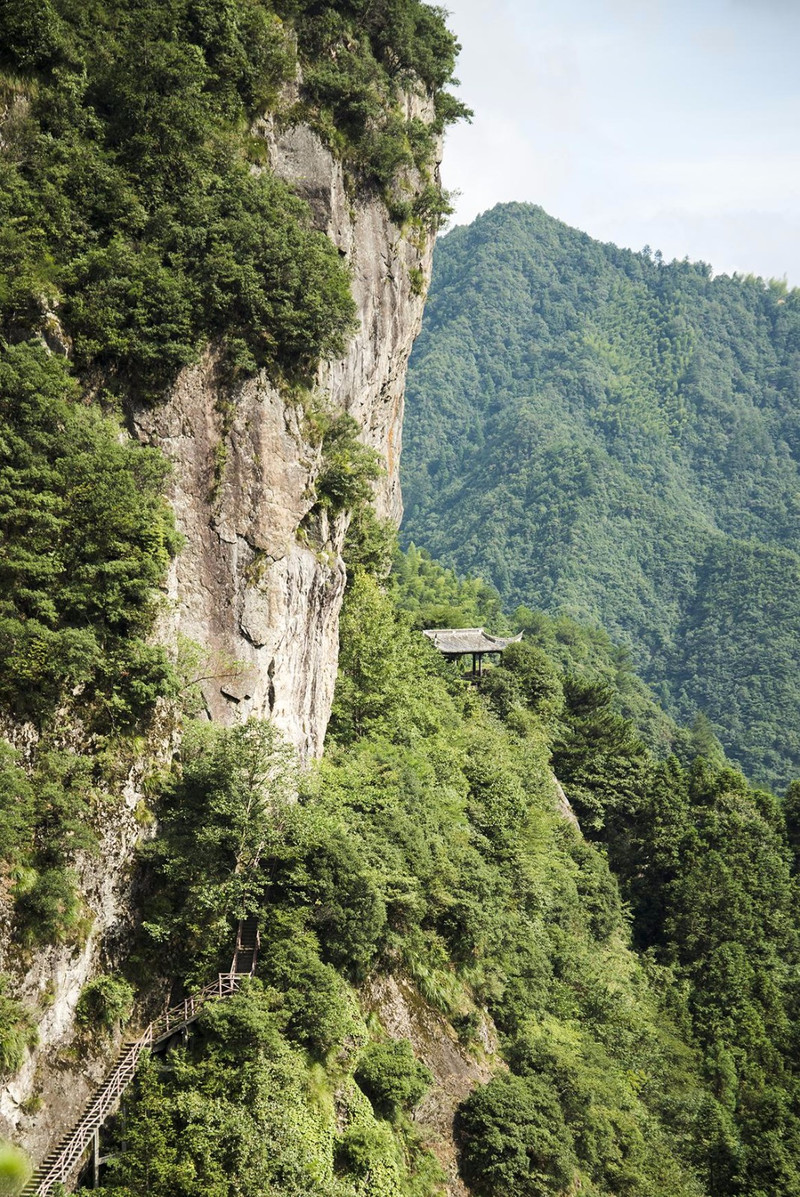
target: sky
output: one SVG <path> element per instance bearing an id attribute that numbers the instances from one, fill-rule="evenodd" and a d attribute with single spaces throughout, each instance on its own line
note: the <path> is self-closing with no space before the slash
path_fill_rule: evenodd
<path id="1" fill-rule="evenodd" d="M 715 273 L 751 273 L 800 285 L 800 0 L 459 0 L 445 0 L 450 24 L 463 46 L 458 66 L 459 95 L 475 112 L 473 123 L 457 125 L 447 133 L 442 171 L 445 187 L 458 192 L 451 224 L 464 224 L 499 201 L 529 201 L 596 238 L 639 250 L 648 245 L 669 259 L 686 257 L 710 263 Z"/>

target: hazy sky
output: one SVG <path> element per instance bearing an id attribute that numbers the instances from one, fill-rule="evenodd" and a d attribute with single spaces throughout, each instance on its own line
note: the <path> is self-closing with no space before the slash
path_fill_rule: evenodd
<path id="1" fill-rule="evenodd" d="M 551 214 L 597 237 L 640 250 L 646 243 L 669 258 L 688 256 L 710 262 L 716 272 L 750 272 L 800 285 L 800 0 L 456 0 L 444 0 L 463 49 L 458 68 L 463 99 L 475 110 L 473 125 L 459 125 L 448 133 L 443 167 L 444 185 L 460 191 L 453 223 L 463 223 L 500 201 L 523 200 L 538 203 Z"/>

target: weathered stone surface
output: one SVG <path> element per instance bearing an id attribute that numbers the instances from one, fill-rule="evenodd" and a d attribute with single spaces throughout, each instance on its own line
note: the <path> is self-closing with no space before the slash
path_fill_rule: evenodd
<path id="1" fill-rule="evenodd" d="M 570 802 L 559 780 L 553 774 L 553 780 L 555 791 L 558 811 L 565 820 L 570 823 L 580 832 L 580 827 L 578 819 Z"/>
<path id="2" fill-rule="evenodd" d="M 428 1145 L 440 1161 L 447 1178 L 446 1189 L 448 1197 L 467 1197 L 469 1191 L 458 1174 L 458 1155 L 453 1133 L 453 1122 L 456 1109 L 476 1085 L 487 1082 L 498 1065 L 494 1057 L 497 1047 L 495 1028 L 487 1021 L 483 1022 L 479 1034 L 483 1059 L 467 1054 L 447 1021 L 427 1004 L 407 980 L 389 975 L 377 977 L 365 987 L 362 997 L 365 1007 L 378 1015 L 385 1029 L 394 1040 L 409 1039 L 416 1057 L 430 1069 L 434 1079 L 433 1086 L 414 1112 L 414 1120 L 425 1133 Z"/>
<path id="3" fill-rule="evenodd" d="M 339 609 L 344 587 L 344 568 L 338 554 L 342 532 L 337 526 L 323 529 L 331 545 L 314 550 L 298 541 L 298 532 L 313 503 L 313 481 L 319 462 L 319 452 L 303 439 L 302 414 L 261 377 L 246 382 L 234 398 L 233 410 L 221 410 L 213 360 L 210 354 L 201 364 L 183 373 L 166 406 L 137 413 L 135 426 L 140 437 L 160 446 L 175 465 L 170 496 L 185 545 L 174 564 L 169 581 L 170 611 L 160 631 L 168 643 L 183 635 L 202 647 L 201 685 L 208 717 L 228 723 L 253 715 L 273 719 L 305 757 L 320 752 L 331 701 L 335 676 Z"/>
<path id="4" fill-rule="evenodd" d="M 0 970 L 15 978 L 14 994 L 36 1014 L 39 1041 L 17 1074 L 0 1086 L 0 1136 L 13 1139 L 27 1150 L 35 1161 L 43 1158 L 68 1127 L 76 1121 L 96 1085 L 101 1081 L 116 1050 L 116 1039 L 92 1043 L 75 1028 L 75 1011 L 83 986 L 105 968 L 117 966 L 130 945 L 135 916 L 133 854 L 145 831 L 137 818 L 145 771 L 165 766 L 175 745 L 175 728 L 170 712 L 164 707 L 159 710 L 146 751 L 131 765 L 121 793 L 107 797 L 105 809 L 101 805 L 96 820 L 99 842 L 96 851 L 81 853 L 76 864 L 88 928 L 84 943 L 55 945 L 26 953 L 11 937 L 9 895 L 0 893 Z M 29 724 L 17 728 L 3 727 L 3 732 L 25 758 L 35 747 L 36 734 Z"/>
<path id="5" fill-rule="evenodd" d="M 172 613 L 163 630 L 169 640 L 182 635 L 201 645 L 207 660 L 202 687 L 208 717 L 231 723 L 252 715 L 272 718 L 305 758 L 321 754 L 330 709 L 337 665 L 338 618 L 346 579 L 341 554 L 346 525 L 342 518 L 317 530 L 313 547 L 303 543 L 302 523 L 312 506 L 320 452 L 305 439 L 302 413 L 262 376 L 246 382 L 233 397 L 220 387 L 212 354 L 183 372 L 166 405 L 136 413 L 133 421 L 139 438 L 160 446 L 175 465 L 171 499 L 185 544 L 169 579 Z M 406 237 L 392 222 L 379 196 L 348 198 L 341 167 L 311 129 L 297 125 L 278 135 L 268 121 L 258 129 L 268 142 L 272 168 L 309 202 L 315 226 L 327 233 L 351 265 L 359 325 L 343 359 L 322 365 L 316 382 L 317 401 L 351 414 L 361 426 L 363 440 L 382 454 L 387 472 L 376 486 L 376 508 L 380 517 L 401 520 L 399 474 L 405 370 L 422 315 L 423 295 L 411 279 L 430 276 L 432 237 Z"/>

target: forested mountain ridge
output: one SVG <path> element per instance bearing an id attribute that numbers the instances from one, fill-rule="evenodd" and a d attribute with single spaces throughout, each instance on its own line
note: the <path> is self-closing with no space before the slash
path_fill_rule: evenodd
<path id="1" fill-rule="evenodd" d="M 749 278 L 711 277 L 710 267 L 602 245 L 527 204 L 502 205 L 439 239 L 423 329 L 410 365 L 404 453 L 405 534 L 460 571 L 485 576 L 511 605 L 521 602 L 595 622 L 632 647 L 638 666 L 671 712 L 685 721 L 704 711 L 728 750 L 749 775 L 781 787 L 800 768 L 800 729 L 797 722 L 800 628 L 797 581 L 800 576 L 800 295 L 782 285 Z"/>

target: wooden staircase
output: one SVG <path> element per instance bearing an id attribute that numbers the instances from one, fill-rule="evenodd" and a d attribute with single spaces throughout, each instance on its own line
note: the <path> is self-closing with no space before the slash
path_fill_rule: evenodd
<path id="1" fill-rule="evenodd" d="M 226 998 L 235 992 L 242 976 L 252 975 L 255 969 L 259 944 L 258 926 L 255 917 L 240 921 L 237 931 L 236 948 L 230 972 L 218 974 L 217 981 L 175 1006 L 167 1010 L 150 1024 L 139 1038 L 124 1043 L 115 1063 L 85 1109 L 79 1121 L 36 1169 L 20 1193 L 18 1197 L 46 1197 L 57 1184 L 67 1184 L 74 1176 L 84 1154 L 93 1143 L 97 1151 L 99 1131 L 106 1120 L 117 1108 L 123 1094 L 134 1078 L 139 1059 L 144 1052 L 152 1051 L 196 1020 L 204 1006 L 209 1002 Z"/>
<path id="2" fill-rule="evenodd" d="M 239 922 L 237 933 L 236 948 L 230 972 L 237 975 L 251 975 L 255 969 L 260 941 L 257 919 L 253 916 Z"/>

